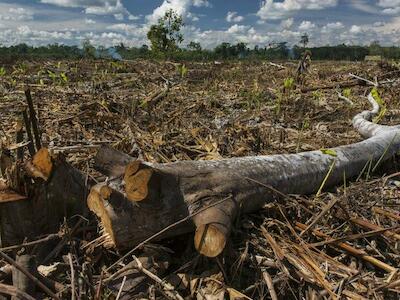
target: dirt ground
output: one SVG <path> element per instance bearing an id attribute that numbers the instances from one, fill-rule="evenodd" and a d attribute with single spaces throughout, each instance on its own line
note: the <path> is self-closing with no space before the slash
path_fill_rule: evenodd
<path id="1" fill-rule="evenodd" d="M 383 83 L 378 90 L 388 109 L 379 123 L 392 125 L 400 123 L 400 71 L 374 63 L 354 62 L 313 62 L 301 85 L 291 81 L 295 76 L 296 62 L 284 62 L 281 67 L 264 62 L 189 63 L 183 66 L 174 62 L 140 61 L 96 61 L 29 62 L 5 66 L 6 74 L 0 76 L 0 142 L 3 149 L 15 144 L 15 124 L 25 103 L 24 88 L 29 84 L 38 115 L 43 144 L 54 152 L 62 152 L 73 165 L 96 180 L 103 180 L 93 168 L 93 158 L 99 146 L 106 144 L 149 162 L 165 162 L 288 153 L 322 149 L 353 143 L 363 139 L 351 126 L 352 116 L 370 107 L 366 97 L 372 87 L 363 84 L 348 88 L 319 89 L 301 93 L 302 88 L 333 85 L 353 80 L 349 73 L 374 81 L 376 76 Z M 269 299 L 273 293 L 267 283 L 272 282 L 278 298 L 301 299 L 339 298 L 350 299 L 398 299 L 400 292 L 400 273 L 386 271 L 362 258 L 370 256 L 396 269 L 400 266 L 399 222 L 400 218 L 400 179 L 398 158 L 394 158 L 374 175 L 367 170 L 356 180 L 318 195 L 288 195 L 281 201 L 269 203 L 258 213 L 242 216 L 237 221 L 228 246 L 222 255 L 214 259 L 198 256 L 192 244 L 192 234 L 145 246 L 135 254 L 138 258 L 151 260 L 153 273 L 168 282 L 186 299 Z M 103 299 L 114 299 L 123 283 L 121 299 L 171 299 L 164 287 L 134 268 L 111 277 L 101 270 L 117 260 L 120 254 L 100 247 L 81 247 L 99 236 L 96 222 L 89 221 L 90 230 L 76 235 L 52 263 L 64 262 L 66 253 L 75 253 L 77 268 L 84 265 L 91 269 L 92 278 L 83 281 L 78 297 L 95 298 L 95 290 L 101 285 Z M 315 229 L 329 236 L 322 239 L 311 232 L 300 236 L 295 222 L 306 224 L 332 200 L 336 203 L 316 225 Z M 373 230 L 351 222 L 351 218 L 364 219 L 377 226 L 392 230 L 358 237 L 350 236 Z M 315 243 L 341 237 L 341 241 L 362 251 L 356 256 L 337 247 L 337 242 Z M 68 287 L 71 279 L 69 271 L 47 275 Z M 352 104 L 338 97 L 338 93 L 348 96 Z M 283 249 L 284 258 L 277 256 L 277 249 Z M 112 278 L 100 285 L 101 278 Z"/>

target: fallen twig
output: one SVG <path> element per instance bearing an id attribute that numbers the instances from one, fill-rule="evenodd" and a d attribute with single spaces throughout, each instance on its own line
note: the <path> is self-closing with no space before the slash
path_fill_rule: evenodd
<path id="1" fill-rule="evenodd" d="M 55 294 L 45 285 L 29 272 L 24 268 L 17 263 L 11 258 L 7 255 L 4 252 L 0 251 L 0 256 L 10 264 L 12 265 L 20 271 L 31 280 L 41 289 L 48 295 L 53 298 L 59 300 L 61 299 Z"/>
<path id="2" fill-rule="evenodd" d="M 148 270 L 144 268 L 140 260 L 135 256 L 133 256 L 133 257 L 137 264 L 139 270 L 149 277 L 150 278 L 162 286 L 165 292 L 170 298 L 178 300 L 184 300 L 182 296 L 176 291 L 172 285 L 167 282 L 166 282 L 159 278 L 159 277 Z"/>

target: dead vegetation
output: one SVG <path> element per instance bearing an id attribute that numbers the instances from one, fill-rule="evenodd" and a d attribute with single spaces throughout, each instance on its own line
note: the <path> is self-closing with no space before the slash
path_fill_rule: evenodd
<path id="1" fill-rule="evenodd" d="M 192 63 L 183 67 L 177 64 L 145 61 L 125 62 L 81 62 L 39 63 L 5 67 L 8 73 L 0 78 L 0 108 L 1 164 L 4 181 L 0 181 L 0 193 L 2 217 L 2 256 L 3 260 L 1 293 L 28 298 L 26 292 L 37 298 L 50 297 L 81 299 L 269 299 L 329 299 L 397 299 L 400 292 L 399 262 L 400 214 L 398 164 L 395 157 L 377 170 L 368 164 L 355 179 L 315 195 L 281 195 L 277 190 L 261 211 L 237 217 L 224 252 L 215 258 L 205 258 L 195 251 L 192 232 L 161 240 L 143 238 L 137 247 L 118 251 L 108 246 L 102 231 L 93 215 L 87 211 L 85 202 L 89 186 L 112 179 L 96 171 L 94 157 L 100 147 L 108 145 L 141 160 L 153 163 L 166 163 L 185 160 L 207 160 L 234 157 L 292 153 L 322 149 L 349 144 L 363 140 L 350 124 L 353 116 L 368 107 L 367 95 L 371 90 L 370 83 L 380 82 L 379 93 L 385 103 L 386 113 L 380 116 L 380 124 L 400 125 L 399 97 L 399 71 L 391 66 L 360 63 L 312 63 L 299 86 L 294 80 L 296 65 L 291 63 L 275 66 L 268 63 Z M 32 162 L 28 154 L 34 152 L 30 145 L 49 148 L 52 158 L 40 154 Z M 133 184 L 131 198 L 142 200 L 146 191 L 137 190 Z M 29 96 L 24 92 L 28 84 L 30 88 L 34 110 L 27 109 Z M 15 269 L 18 265 L 29 271 L 34 279 L 22 275 Z M 16 175 L 17 165 L 23 165 L 27 173 Z M 32 126 L 32 137 L 27 136 L 26 123 Z M 106 198 L 108 192 L 101 188 L 96 192 Z M 32 205 L 32 195 L 43 195 L 44 189 L 47 196 L 35 198 Z M 87 185 L 83 188 L 78 179 L 82 177 Z M 369 83 L 354 77 L 350 73 L 370 81 Z M 23 111 L 37 113 L 25 117 Z M 15 227 L 25 229 L 16 233 Z M 24 259 L 25 255 L 36 261 Z M 59 173 L 50 175 L 53 169 Z"/>

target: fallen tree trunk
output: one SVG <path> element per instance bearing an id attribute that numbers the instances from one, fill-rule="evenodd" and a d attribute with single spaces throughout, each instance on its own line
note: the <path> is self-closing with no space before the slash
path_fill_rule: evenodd
<path id="1" fill-rule="evenodd" d="M 323 181 L 327 187 L 340 184 L 344 178 L 355 178 L 369 163 L 373 168 L 392 157 L 400 148 L 400 127 L 378 125 L 368 121 L 379 112 L 379 106 L 370 94 L 368 98 L 373 105 L 373 110 L 360 113 L 353 119 L 353 125 L 367 140 L 357 143 L 331 149 L 330 155 L 325 151 L 315 151 L 293 154 L 234 158 L 211 161 L 185 161 L 163 164 L 153 164 L 137 161 L 123 154 L 112 154 L 112 149 L 101 150 L 96 164 L 111 177 L 108 182 L 93 187 L 88 198 L 88 206 L 100 218 L 104 233 L 102 243 L 106 246 L 116 247 L 120 249 L 132 247 L 165 228 L 185 218 L 191 221 L 179 224 L 157 236 L 159 239 L 173 236 L 186 232 L 196 229 L 194 243 L 199 252 L 210 257 L 217 256 L 224 249 L 232 222 L 239 212 L 248 213 L 259 209 L 267 202 L 279 196 L 273 190 L 288 194 L 310 194 L 318 191 Z"/>

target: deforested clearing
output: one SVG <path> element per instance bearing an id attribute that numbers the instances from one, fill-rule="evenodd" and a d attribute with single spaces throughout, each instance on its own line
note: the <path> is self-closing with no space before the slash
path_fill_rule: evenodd
<path id="1" fill-rule="evenodd" d="M 35 278 L 13 286 L 28 292 L 27 285 L 33 284 L 39 297 L 99 299 L 398 299 L 400 291 L 400 175 L 398 155 L 400 148 L 400 68 L 394 63 L 374 62 L 302 62 L 284 61 L 271 63 L 267 61 L 177 62 L 151 60 L 88 60 L 84 59 L 4 65 L 5 74 L 0 77 L 0 173 L 2 283 L 8 287 L 16 269 L 27 277 L 16 265 Z"/>

